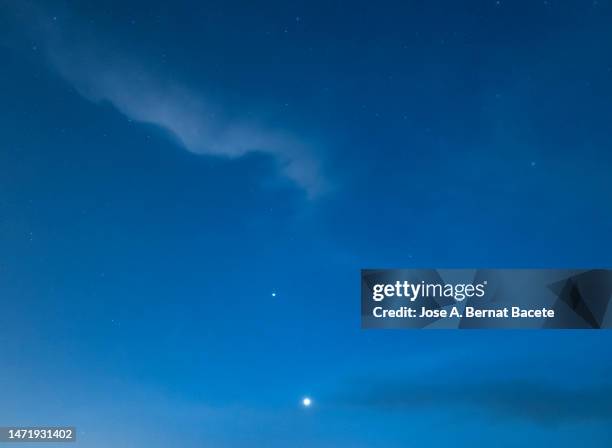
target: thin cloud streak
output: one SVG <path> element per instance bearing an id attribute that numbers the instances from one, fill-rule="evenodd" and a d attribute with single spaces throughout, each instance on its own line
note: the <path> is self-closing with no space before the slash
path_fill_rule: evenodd
<path id="1" fill-rule="evenodd" d="M 86 42 L 72 42 L 66 37 L 69 33 L 60 31 L 53 21 L 39 11 L 36 15 L 39 19 L 30 23 L 31 32 L 39 35 L 43 50 L 50 66 L 85 98 L 93 102 L 108 102 L 124 115 L 134 121 L 156 125 L 172 134 L 183 147 L 192 153 L 221 157 L 236 158 L 252 152 L 262 153 L 273 157 L 281 175 L 291 180 L 312 199 L 328 190 L 329 183 L 322 173 L 319 157 L 313 146 L 305 143 L 303 139 L 279 127 L 248 118 L 225 118 L 222 107 L 212 104 L 199 90 L 191 88 L 163 73 L 146 68 L 144 62 L 106 47 L 95 37 Z M 68 18 L 70 26 L 79 28 L 78 21 Z"/>

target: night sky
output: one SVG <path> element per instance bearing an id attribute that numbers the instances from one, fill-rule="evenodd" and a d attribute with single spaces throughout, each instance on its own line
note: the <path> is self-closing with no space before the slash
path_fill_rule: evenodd
<path id="1" fill-rule="evenodd" d="M 608 331 L 370 331 L 360 330 L 360 268 L 463 267 L 612 267 L 612 2 L 607 0 L 355 1 L 42 1 L 0 0 L 0 425 L 75 425 L 81 447 L 347 448 L 584 446 L 607 447 L 612 439 L 612 333 Z"/>

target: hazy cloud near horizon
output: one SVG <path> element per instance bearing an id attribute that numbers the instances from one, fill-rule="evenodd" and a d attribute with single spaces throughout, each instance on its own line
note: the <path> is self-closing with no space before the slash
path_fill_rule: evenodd
<path id="1" fill-rule="evenodd" d="M 569 423 L 584 423 L 592 421 L 612 421 L 612 385 L 582 387 L 576 386 L 564 387 L 550 383 L 516 380 L 468 382 L 454 379 L 441 382 L 428 382 L 420 380 L 360 381 L 353 384 L 350 390 L 345 390 L 336 398 L 341 405 L 369 408 L 373 410 L 404 412 L 418 412 L 429 408 L 454 410 L 458 408 L 482 411 L 487 415 L 530 421 L 542 425 L 555 425 Z"/>

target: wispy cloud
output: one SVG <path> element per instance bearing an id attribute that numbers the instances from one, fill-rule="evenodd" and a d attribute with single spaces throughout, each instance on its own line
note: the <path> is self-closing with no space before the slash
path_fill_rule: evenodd
<path id="1" fill-rule="evenodd" d="M 343 393 L 340 399 L 341 403 L 346 405 L 391 411 L 413 412 L 417 413 L 426 408 L 446 409 L 469 408 L 480 409 L 488 415 L 526 420 L 541 424 L 552 425 L 564 423 L 598 421 L 612 421 L 612 386 L 563 387 L 544 383 L 520 381 L 510 381 L 467 383 L 459 381 L 432 382 L 406 381 L 376 381 L 368 383 L 361 382 L 350 390 Z"/>
<path id="2" fill-rule="evenodd" d="M 328 183 L 322 174 L 319 157 L 313 146 L 305 143 L 305 139 L 279 125 L 270 124 L 248 117 L 224 116 L 223 106 L 213 103 L 196 88 L 189 86 L 162 70 L 152 70 L 135 55 L 122 53 L 120 48 L 109 48 L 103 37 L 85 31 L 78 19 L 70 16 L 62 17 L 63 27 L 57 26 L 52 17 L 37 10 L 28 16 L 39 18 L 30 22 L 29 28 L 40 37 L 42 51 L 51 66 L 60 76 L 73 85 L 82 96 L 93 102 L 108 102 L 124 115 L 134 121 L 156 125 L 172 134 L 185 149 L 198 154 L 234 158 L 253 152 L 265 153 L 273 157 L 281 174 L 294 182 L 311 197 L 317 196 L 325 190 Z M 68 34 L 88 37 L 80 39 L 68 38 Z"/>

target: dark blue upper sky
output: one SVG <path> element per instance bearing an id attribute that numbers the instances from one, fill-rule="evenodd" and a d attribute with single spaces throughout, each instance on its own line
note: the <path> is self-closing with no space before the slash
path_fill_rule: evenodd
<path id="1" fill-rule="evenodd" d="M 472 332 L 362 331 L 359 327 L 359 269 L 369 267 L 608 267 L 612 265 L 612 3 L 608 1 L 524 1 L 280 2 L 0 1 L 0 424 L 74 424 L 82 447 L 444 447 L 605 446 L 612 437 L 612 336 L 607 332 Z M 315 401 L 309 410 L 298 405 L 307 394 Z"/>

